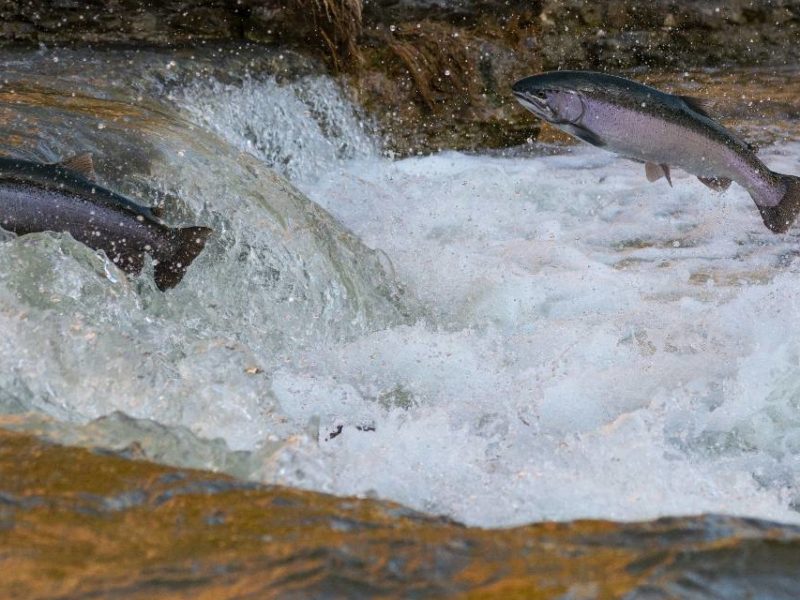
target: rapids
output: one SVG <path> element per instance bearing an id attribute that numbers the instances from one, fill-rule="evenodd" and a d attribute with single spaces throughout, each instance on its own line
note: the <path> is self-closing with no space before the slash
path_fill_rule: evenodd
<path id="1" fill-rule="evenodd" d="M 131 281 L 99 255 L 64 236 L 44 234 L 0 242 L 0 408 L 7 414 L 0 423 L 70 442 L 121 448 L 137 440 L 149 456 L 168 463 L 220 469 L 258 480 L 341 494 L 373 495 L 483 526 L 592 517 L 626 520 L 714 512 L 798 522 L 800 495 L 800 327 L 798 234 L 774 235 L 764 228 L 746 192 L 736 186 L 719 196 L 685 173 L 673 172 L 674 186 L 648 183 L 641 166 L 583 146 L 548 157 L 534 147 L 503 156 L 448 153 L 398 160 L 385 157 L 372 125 L 355 109 L 340 86 L 289 54 L 257 58 L 246 47 L 222 60 L 214 49 L 179 56 L 121 50 L 89 53 L 61 50 L 7 56 L 0 102 L 2 151 L 42 161 L 93 150 L 101 178 L 132 197 L 164 203 L 168 222 L 208 224 L 218 233 L 175 290 L 162 295 L 147 274 Z M 769 146 L 761 154 L 773 170 L 800 174 L 800 142 Z M 141 75 L 127 88 L 114 81 L 127 68 Z"/>

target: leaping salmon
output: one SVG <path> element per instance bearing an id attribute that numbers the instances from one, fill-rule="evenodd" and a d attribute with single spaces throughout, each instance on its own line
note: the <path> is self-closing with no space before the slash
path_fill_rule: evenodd
<path id="1" fill-rule="evenodd" d="M 765 225 L 773 232 L 780 233 L 789 229 L 800 211 L 800 178 L 770 171 L 756 155 L 755 150 L 713 119 L 703 101 L 696 98 L 667 94 L 656 89 L 625 78 L 587 71 L 556 71 L 528 77 L 516 82 L 511 90 L 522 105 L 537 116 L 583 141 L 645 164 L 647 179 L 653 181 L 665 177 L 671 186 L 670 167 L 675 166 L 697 176 L 699 180 L 712 189 L 723 191 L 734 181 L 748 191 L 760 212 Z"/>
<path id="2" fill-rule="evenodd" d="M 0 228 L 21 235 L 42 231 L 67 232 L 75 239 L 96 250 L 103 250 L 111 261 L 128 274 L 138 274 L 143 266 L 145 253 L 151 255 L 155 261 L 154 276 L 156 285 L 162 290 L 174 287 L 183 277 L 188 267 L 202 250 L 212 230 L 206 227 L 171 228 L 160 222 L 158 210 L 138 204 L 96 183 L 91 154 L 85 153 L 59 163 L 45 164 L 10 158 L 0 158 Z"/>

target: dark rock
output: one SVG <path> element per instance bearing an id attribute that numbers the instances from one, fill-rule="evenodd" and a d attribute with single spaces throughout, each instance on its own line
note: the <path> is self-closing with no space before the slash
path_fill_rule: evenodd
<path id="1" fill-rule="evenodd" d="M 546 0 L 540 14 L 543 43 L 544 68 L 632 68 L 641 66 L 686 68 L 695 66 L 782 64 L 796 63 L 800 57 L 797 46 L 794 42 L 800 34 L 800 0 L 780 0 L 754 3 L 749 0 L 737 0 L 719 5 L 698 0 L 660 0 L 646 4 L 632 0 L 607 0 L 603 2 L 589 3 L 578 0 Z"/>
<path id="2" fill-rule="evenodd" d="M 473 25 L 488 17 L 493 18 L 528 12 L 538 13 L 542 5 L 542 0 L 364 0 L 364 17 L 366 22 L 374 24 L 379 23 L 386 25 L 425 20 L 438 20 L 460 25 Z"/>

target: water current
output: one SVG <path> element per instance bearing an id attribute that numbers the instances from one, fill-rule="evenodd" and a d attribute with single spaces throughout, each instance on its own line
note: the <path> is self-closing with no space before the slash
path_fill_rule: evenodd
<path id="1" fill-rule="evenodd" d="M 799 234 L 773 235 L 764 228 L 746 192 L 734 185 L 726 194 L 713 193 L 688 174 L 673 171 L 673 184 L 647 182 L 642 166 L 586 146 L 545 157 L 534 148 L 507 156 L 446 153 L 402 160 L 387 159 L 371 124 L 354 108 L 340 85 L 288 55 L 257 57 L 248 50 L 216 56 L 214 50 L 173 55 L 119 50 L 89 53 L 43 50 L 6 56 L 0 103 L 2 152 L 44 161 L 91 149 L 104 182 L 137 199 L 164 204 L 168 222 L 214 226 L 215 238 L 176 289 L 161 294 L 148 274 L 130 280 L 102 256 L 62 235 L 6 236 L 0 244 L 0 425 L 45 431 L 57 440 L 121 448 L 137 440 L 150 457 L 170 463 L 225 470 L 247 478 L 342 494 L 373 495 L 483 526 L 591 517 L 631 520 L 710 511 L 800 522 L 800 291 Z M 776 171 L 800 174 L 800 141 L 764 147 L 760 156 Z"/>

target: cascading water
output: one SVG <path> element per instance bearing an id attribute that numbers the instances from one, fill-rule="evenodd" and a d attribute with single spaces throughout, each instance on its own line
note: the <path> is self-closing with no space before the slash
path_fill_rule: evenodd
<path id="1" fill-rule="evenodd" d="M 339 86 L 327 76 L 306 76 L 295 81 L 279 83 L 273 78 L 255 80 L 247 79 L 237 84 L 223 84 L 215 80 L 195 84 L 184 90 L 177 102 L 198 122 L 216 132 L 241 150 L 252 154 L 272 168 L 294 181 L 312 179 L 341 161 L 374 156 L 379 149 L 372 128 L 343 97 Z"/>
<path id="2" fill-rule="evenodd" d="M 223 436 L 233 448 L 250 448 L 286 429 L 275 409 L 270 383 L 271 371 L 305 345 L 343 339 L 407 320 L 410 309 L 387 269 L 385 258 L 369 249 L 255 157 L 242 152 L 211 131 L 196 125 L 172 103 L 175 90 L 193 71 L 188 59 L 180 75 L 174 62 L 154 53 L 111 52 L 100 59 L 94 54 L 55 50 L 9 62 L 2 94 L 4 152 L 39 160 L 54 159 L 85 151 L 93 151 L 101 178 L 131 197 L 164 203 L 168 221 L 205 224 L 216 232 L 179 287 L 166 295 L 154 290 L 151 276 L 130 280 L 100 256 L 66 236 L 41 234 L 5 241 L 0 248 L 4 260 L 0 278 L 4 338 L 0 379 L 3 402 L 16 411 L 32 408 L 61 419 L 79 422 L 118 410 L 169 425 L 185 425 L 200 435 Z M 132 63 L 145 78 L 126 90 L 104 85 L 103 70 Z"/>
<path id="3" fill-rule="evenodd" d="M 380 156 L 378 143 L 334 82 L 301 67 L 295 77 L 280 70 L 281 56 L 258 64 L 243 50 L 238 79 L 222 79 L 201 55 L 177 61 L 157 54 L 43 52 L 12 64 L 0 93 L 5 151 L 43 159 L 94 149 L 102 176 L 133 197 L 162 199 L 171 219 L 214 226 L 217 237 L 177 289 L 161 295 L 147 276 L 131 282 L 100 256 L 64 236 L 38 235 L 0 242 L 1 407 L 8 413 L 37 413 L 4 418 L 4 423 L 45 431 L 58 440 L 119 447 L 139 440 L 149 455 L 169 462 L 218 468 L 256 479 L 345 494 L 373 494 L 484 526 L 581 517 L 628 519 L 713 511 L 798 521 L 798 366 L 797 237 L 766 232 L 744 190 L 714 195 L 689 175 L 673 172 L 674 187 L 647 183 L 639 166 L 589 148 L 539 159 L 446 154 L 394 162 Z M 779 172 L 799 172 L 800 144 L 769 148 L 764 160 Z M 143 76 L 128 89 L 102 82 L 131 60 Z M 288 175 L 314 203 L 266 167 Z"/>

